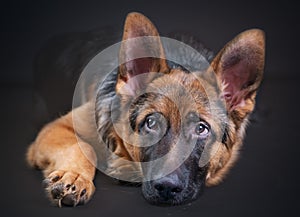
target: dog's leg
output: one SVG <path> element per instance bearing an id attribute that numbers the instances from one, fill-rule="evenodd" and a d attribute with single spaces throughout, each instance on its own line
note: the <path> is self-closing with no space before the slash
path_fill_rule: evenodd
<path id="1" fill-rule="evenodd" d="M 95 189 L 93 182 L 95 171 L 96 156 L 91 146 L 84 142 L 77 139 L 74 131 L 72 119 L 72 111 L 70 113 L 45 126 L 41 131 L 34 142 L 30 146 L 27 153 L 27 159 L 29 164 L 43 170 L 45 178 L 44 183 L 45 183 L 46 191 L 51 201 L 61 206 L 62 204 L 75 206 L 87 202 L 91 197 Z"/>

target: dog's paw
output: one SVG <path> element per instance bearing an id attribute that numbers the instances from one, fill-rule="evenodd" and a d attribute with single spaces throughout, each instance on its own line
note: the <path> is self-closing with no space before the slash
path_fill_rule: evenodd
<path id="1" fill-rule="evenodd" d="M 95 191 L 95 187 L 92 180 L 88 180 L 81 176 L 80 174 L 72 172 L 58 170 L 60 171 L 55 171 L 50 174 L 43 182 L 47 194 L 51 202 L 52 202 L 60 207 L 64 205 L 67 206 L 75 206 L 79 205 L 84 204 L 89 200 Z"/>

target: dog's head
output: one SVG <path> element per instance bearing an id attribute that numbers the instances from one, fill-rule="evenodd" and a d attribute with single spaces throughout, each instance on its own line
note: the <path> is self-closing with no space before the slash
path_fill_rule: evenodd
<path id="1" fill-rule="evenodd" d="M 122 135 L 127 135 L 128 141 L 118 137 L 118 143 L 122 143 L 121 147 L 126 147 L 126 152 L 119 151 L 118 155 L 129 156 L 133 161 L 141 162 L 141 168 L 146 178 L 142 185 L 143 196 L 150 202 L 157 204 L 179 204 L 196 199 L 205 185 L 218 184 L 235 160 L 242 141 L 247 120 L 249 115 L 254 109 L 256 92 L 261 82 L 264 64 L 264 35 L 262 31 L 256 29 L 243 32 L 226 45 L 213 60 L 205 71 L 199 72 L 189 72 L 182 67 L 170 67 L 165 57 L 165 52 L 157 31 L 153 24 L 143 15 L 136 13 L 130 13 L 126 20 L 119 58 L 121 63 L 118 73 L 116 85 L 116 92 L 120 99 L 120 112 L 119 119 L 126 119 L 127 126 L 122 126 Z M 156 36 L 148 39 L 148 43 L 129 41 L 133 38 Z M 148 54 L 153 54 L 150 58 Z"/>

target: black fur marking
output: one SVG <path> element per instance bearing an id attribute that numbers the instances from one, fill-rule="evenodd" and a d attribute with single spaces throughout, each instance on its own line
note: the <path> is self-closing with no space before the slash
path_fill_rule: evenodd
<path id="1" fill-rule="evenodd" d="M 225 126 L 224 131 L 222 138 L 222 143 L 224 144 L 227 149 L 229 149 L 227 142 L 228 140 L 229 134 L 228 130 L 228 126 Z"/>

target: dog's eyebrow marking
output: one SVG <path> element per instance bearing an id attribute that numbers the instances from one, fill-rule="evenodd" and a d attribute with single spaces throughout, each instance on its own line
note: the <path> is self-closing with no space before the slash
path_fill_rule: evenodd
<path id="1" fill-rule="evenodd" d="M 189 112 L 187 116 L 188 117 L 186 117 L 188 122 L 194 122 L 195 123 L 200 121 L 203 120 L 196 112 Z"/>
<path id="2" fill-rule="evenodd" d="M 154 97 L 154 96 L 149 93 L 144 93 L 135 100 L 131 106 L 130 117 L 130 125 L 133 130 L 136 130 L 136 121 L 140 111 L 145 103 L 149 98 Z"/>

